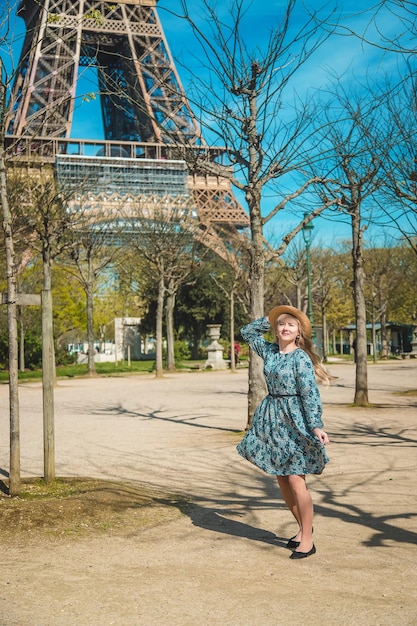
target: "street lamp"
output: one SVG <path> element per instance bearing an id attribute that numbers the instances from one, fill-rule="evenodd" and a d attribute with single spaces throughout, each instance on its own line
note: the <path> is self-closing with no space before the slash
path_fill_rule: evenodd
<path id="1" fill-rule="evenodd" d="M 310 249 L 312 238 L 312 232 L 314 227 L 311 221 L 304 225 L 302 231 L 306 249 L 307 275 L 308 301 L 308 316 L 312 326 L 313 327 L 314 322 L 313 318 L 312 301 L 311 278 L 310 257 Z M 308 217 L 309 213 L 304 213 L 304 219 Z M 313 330 L 312 338 L 314 339 L 314 328 Z"/>

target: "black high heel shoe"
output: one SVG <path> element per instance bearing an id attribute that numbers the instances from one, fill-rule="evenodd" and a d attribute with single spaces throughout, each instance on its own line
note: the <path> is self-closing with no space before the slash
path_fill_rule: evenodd
<path id="1" fill-rule="evenodd" d="M 307 552 L 293 551 L 292 556 L 291 554 L 290 559 L 301 559 L 306 558 L 316 553 L 316 549 L 314 543 L 311 550 Z"/>

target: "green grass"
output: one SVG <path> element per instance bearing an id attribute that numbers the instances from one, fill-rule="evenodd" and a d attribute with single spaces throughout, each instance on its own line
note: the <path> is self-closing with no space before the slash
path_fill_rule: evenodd
<path id="1" fill-rule="evenodd" d="M 95 363 L 97 376 L 117 376 L 121 375 L 151 373 L 155 371 L 155 363 L 152 359 L 148 361 L 131 361 L 130 367 L 127 362 L 119 362 L 117 366 L 113 363 Z M 88 368 L 86 364 L 72 364 L 74 365 L 58 366 L 56 370 L 57 378 L 70 378 L 88 376 Z M 29 370 L 17 373 L 20 381 L 40 381 L 42 378 L 42 369 L 37 370 Z M 205 360 L 192 361 L 190 360 L 177 364 L 177 370 L 204 370 Z M 7 370 L 0 370 L 0 383 L 7 383 L 9 379 L 9 375 Z"/>
<path id="2" fill-rule="evenodd" d="M 19 500 L 35 500 L 42 499 L 65 498 L 81 492 L 85 489 L 87 484 L 90 489 L 92 489 L 91 485 L 95 485 L 94 481 L 90 480 L 75 479 L 65 480 L 58 478 L 50 483 L 46 483 L 45 479 L 35 479 L 25 481 L 22 485 L 22 489 L 19 494 Z"/>
<path id="3" fill-rule="evenodd" d="M 96 371 L 99 376 L 115 376 L 125 374 L 129 374 L 148 373 L 154 371 L 154 361 L 150 361 L 132 361 L 129 367 L 127 363 L 120 362 L 117 366 L 113 363 L 96 363 Z M 58 366 L 56 370 L 56 374 L 58 378 L 78 377 L 86 376 L 88 372 L 87 364 L 76 364 L 74 365 Z M 42 376 L 42 369 L 37 370 L 30 370 L 23 372 L 19 372 L 19 380 L 25 381 L 36 380 L 41 380 Z M 0 382 L 8 382 L 8 370 L 2 370 L 0 373 Z"/>

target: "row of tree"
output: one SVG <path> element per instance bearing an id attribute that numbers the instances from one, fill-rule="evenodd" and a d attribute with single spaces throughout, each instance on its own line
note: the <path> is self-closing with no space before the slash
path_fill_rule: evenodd
<path id="1" fill-rule="evenodd" d="M 126 237 L 126 223 L 115 239 L 116 227 L 98 223 L 94 226 L 89 215 L 89 228 L 80 231 L 79 219 L 68 224 L 63 216 L 59 221 L 56 211 L 52 216 L 55 227 L 61 221 L 63 232 L 58 236 L 62 250 L 58 257 L 52 249 L 47 256 L 56 259 L 50 276 L 53 295 L 54 338 L 59 362 L 66 362 L 68 344 L 76 340 L 88 343 L 93 358 L 89 359 L 89 374 L 95 374 L 94 347 L 98 340 L 114 340 L 114 317 L 141 317 L 143 334 L 156 337 L 162 353 L 162 338 L 166 337 L 167 352 L 164 366 L 160 363 L 157 373 L 175 368 L 174 346 L 176 341 L 185 341 L 193 358 L 203 358 L 200 346 L 204 343 L 207 323 L 222 323 L 224 340 L 239 339 L 238 328 L 248 320 L 249 298 L 249 259 L 241 254 L 239 277 L 233 267 L 193 238 L 190 229 L 181 234 L 177 220 L 147 221 L 138 209 L 133 220 L 141 226 L 133 236 Z M 389 355 L 387 321 L 409 324 L 415 316 L 415 294 L 411 287 L 417 281 L 417 257 L 407 243 L 399 245 L 364 249 L 366 318 L 368 323 L 372 320 L 381 323 L 382 357 Z M 335 251 L 316 244 L 311 250 L 311 288 L 315 323 L 324 326 L 323 357 L 327 359 L 331 336 L 355 321 L 350 254 L 347 242 Z M 266 270 L 265 307 L 272 307 L 277 302 L 286 302 L 307 311 L 308 296 L 306 252 L 302 243 L 293 243 L 282 260 L 270 262 Z M 22 306 L 18 308 L 20 370 L 26 366 L 37 367 L 42 363 L 41 318 L 38 308 Z M 18 291 L 37 294 L 43 289 L 45 273 L 41 246 L 34 243 L 18 276 Z M 24 206 L 23 229 L 16 218 L 16 242 L 18 250 L 22 249 L 29 233 L 38 232 L 41 240 L 44 236 L 39 224 L 46 228 L 49 220 L 44 214 L 38 223 L 38 208 Z M 7 321 L 4 309 L 0 321 L 0 364 L 7 368 Z M 158 307 L 166 311 L 160 329 L 156 325 Z M 19 206 L 12 205 L 14 214 L 19 216 Z"/>

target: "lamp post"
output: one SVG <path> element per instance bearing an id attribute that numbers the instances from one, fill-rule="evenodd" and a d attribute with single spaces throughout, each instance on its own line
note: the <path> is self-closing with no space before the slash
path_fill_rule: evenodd
<path id="1" fill-rule="evenodd" d="M 315 336 L 314 329 L 314 325 L 312 305 L 311 275 L 310 260 L 310 249 L 312 238 L 312 232 L 314 227 L 311 221 L 304 225 L 302 231 L 306 249 L 307 275 L 308 302 L 308 316 L 311 323 L 313 330 L 312 335 L 313 341 Z M 308 213 L 304 213 L 304 218 L 308 217 Z"/>

